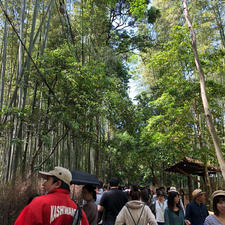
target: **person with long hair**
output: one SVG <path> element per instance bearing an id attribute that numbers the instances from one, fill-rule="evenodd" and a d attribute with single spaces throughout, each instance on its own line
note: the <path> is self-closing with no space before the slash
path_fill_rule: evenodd
<path id="1" fill-rule="evenodd" d="M 176 191 L 170 191 L 168 194 L 168 199 L 167 203 L 168 205 L 166 209 L 165 210 L 164 216 L 165 220 L 165 225 L 183 225 L 185 224 L 184 217 L 184 212 L 181 206 L 180 205 L 179 193 Z"/>
<path id="2" fill-rule="evenodd" d="M 150 225 L 157 225 L 155 218 L 149 207 L 141 201 L 141 192 L 139 188 L 135 184 L 131 189 L 128 196 L 129 200 L 119 213 L 116 219 L 115 225 L 121 225 L 125 224 L 134 225 L 138 224 L 145 225 L 149 224 Z"/>
<path id="3" fill-rule="evenodd" d="M 83 198 L 86 202 L 87 203 L 83 205 L 83 209 L 86 214 L 89 224 L 90 225 L 95 225 L 97 224 L 98 214 L 97 205 L 95 204 L 96 198 L 96 194 L 95 187 L 89 184 L 86 184 L 82 189 L 82 194 Z"/>
<path id="4" fill-rule="evenodd" d="M 141 188 L 141 201 L 143 202 L 150 207 L 151 203 L 150 202 L 149 190 L 147 188 L 143 188 L 142 190 Z"/>
<path id="5" fill-rule="evenodd" d="M 224 225 L 225 223 L 225 191 L 221 190 L 217 190 L 219 191 L 215 191 L 212 195 L 213 199 L 213 207 L 214 215 L 210 215 L 206 217 L 204 224 L 205 225 Z"/>

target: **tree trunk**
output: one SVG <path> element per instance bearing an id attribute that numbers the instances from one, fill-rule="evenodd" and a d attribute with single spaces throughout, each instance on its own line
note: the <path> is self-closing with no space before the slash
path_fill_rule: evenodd
<path id="1" fill-rule="evenodd" d="M 84 65 L 84 61 L 85 63 L 84 58 L 84 30 L 83 21 L 84 9 L 83 0 L 81 0 L 81 18 L 82 16 L 81 23 L 81 53 L 82 61 L 81 59 L 82 65 L 83 67 Z"/>
<path id="2" fill-rule="evenodd" d="M 213 6 L 213 11 L 215 15 L 216 23 L 219 30 L 220 35 L 222 44 L 225 49 L 225 36 L 223 23 L 222 18 L 222 16 L 219 8 L 218 1 L 213 2 L 216 4 L 214 5 Z"/>
<path id="3" fill-rule="evenodd" d="M 48 34 L 50 22 L 52 16 L 53 4 L 55 2 L 51 1 L 50 4 L 50 8 L 48 14 L 48 20 L 46 24 L 45 23 L 44 35 L 44 39 L 43 44 L 41 50 L 41 55 L 43 55 L 44 51 L 44 50 L 47 46 L 48 38 Z"/>
<path id="4" fill-rule="evenodd" d="M 54 0 L 50 0 L 48 6 L 48 7 L 45 13 L 43 11 L 44 15 L 45 16 L 43 16 L 37 32 L 36 32 L 35 36 L 33 40 L 33 46 L 35 44 L 38 37 L 41 31 L 41 29 L 44 23 L 46 18 L 49 13 L 49 11 L 52 7 Z"/>
<path id="5" fill-rule="evenodd" d="M 23 66 L 24 62 L 23 57 L 23 46 L 20 40 L 19 44 L 18 61 L 18 78 L 19 80 L 22 79 L 23 71 Z M 23 36 L 24 24 L 25 10 L 26 0 L 21 0 L 21 4 L 20 21 L 20 38 L 23 42 Z M 21 108 L 22 104 L 23 85 L 22 85 L 19 90 L 19 98 L 18 107 Z"/>
<path id="6" fill-rule="evenodd" d="M 160 186 L 160 182 L 156 174 L 155 173 L 155 164 L 154 166 L 153 161 L 150 166 L 149 164 L 149 168 L 150 168 L 153 181 L 156 185 L 156 186 Z"/>
<path id="7" fill-rule="evenodd" d="M 211 208 L 212 206 L 212 199 L 210 197 L 212 194 L 212 189 L 210 180 L 208 170 L 208 162 L 207 162 L 204 169 L 206 170 L 204 170 L 205 176 L 205 181 L 207 189 L 207 199 L 209 200 L 210 206 Z"/>
<path id="8" fill-rule="evenodd" d="M 25 64 L 27 72 L 30 70 L 30 60 L 31 62 L 29 55 L 31 56 L 32 55 L 33 45 L 34 34 L 36 23 L 37 16 L 38 12 L 39 4 L 39 0 L 36 0 L 35 3 L 34 11 L 33 15 L 32 24 L 29 43 L 29 50 L 28 48 L 29 56 L 28 54 L 26 60 Z M 22 106 L 25 107 L 27 93 L 28 83 L 28 73 L 25 73 L 24 76 L 24 91 L 23 95 Z"/>
<path id="9" fill-rule="evenodd" d="M 22 148 L 23 146 L 21 140 L 22 142 L 23 127 L 23 123 L 22 119 L 18 118 L 16 118 L 16 124 L 15 128 L 14 128 L 16 132 L 15 133 L 16 140 L 15 147 L 15 151 L 12 153 L 14 154 L 12 160 L 12 177 L 13 183 L 15 180 L 17 171 L 20 161 L 22 153 Z M 24 61 L 23 56 L 24 56 L 23 51 L 23 46 L 20 40 L 19 44 L 18 59 L 18 79 L 21 80 L 23 76 L 23 65 Z M 20 22 L 20 38 L 23 42 L 23 38 L 24 22 L 25 12 L 26 0 L 21 0 Z M 18 108 L 21 109 L 22 109 L 22 97 L 24 92 L 23 85 L 22 85 L 19 90 Z"/>
<path id="10" fill-rule="evenodd" d="M 99 153 L 100 149 L 99 151 L 100 146 L 101 142 L 100 144 L 100 138 L 101 134 L 100 129 L 101 129 L 100 120 L 99 116 L 96 116 L 96 141 L 95 156 L 95 172 L 96 176 L 99 176 Z"/>
<path id="11" fill-rule="evenodd" d="M 201 129 L 199 120 L 199 116 L 197 112 L 197 105 L 195 100 L 194 105 L 194 113 L 196 122 L 197 130 L 197 136 L 199 148 L 202 149 L 204 145 Z M 209 178 L 208 169 L 208 161 L 207 156 L 203 153 L 202 157 L 204 160 L 204 164 L 205 168 L 204 172 L 205 176 L 205 183 L 207 192 L 207 196 L 211 196 L 212 192 L 212 188 L 211 183 Z"/>
<path id="12" fill-rule="evenodd" d="M 4 93 L 4 85 L 5 75 L 6 63 L 6 59 L 7 43 L 7 37 L 8 35 L 7 28 L 8 30 L 7 25 L 7 18 L 5 18 L 4 30 L 3 45 L 2 63 L 1 73 L 0 90 L 0 111 L 3 105 Z M 5 3 L 5 9 L 7 13 L 8 4 L 8 0 L 6 0 Z"/>
<path id="13" fill-rule="evenodd" d="M 197 47 L 196 38 L 195 33 L 190 20 L 189 15 L 187 4 L 187 0 L 183 0 L 184 12 L 185 18 L 189 28 L 192 38 L 192 47 L 194 54 L 196 67 L 198 72 L 200 81 L 200 85 L 202 101 L 206 118 L 207 123 L 213 142 L 217 158 L 219 163 L 223 178 L 225 181 L 225 161 L 224 161 L 220 146 L 219 140 L 213 123 L 211 114 L 209 108 L 208 99 L 207 101 L 206 91 L 205 78 L 204 73 L 201 66 L 198 54 Z"/>

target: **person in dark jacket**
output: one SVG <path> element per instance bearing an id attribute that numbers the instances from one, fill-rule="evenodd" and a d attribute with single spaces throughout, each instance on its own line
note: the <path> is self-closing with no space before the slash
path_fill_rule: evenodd
<path id="1" fill-rule="evenodd" d="M 96 189 L 93 185 L 89 184 L 86 184 L 82 189 L 82 194 L 83 198 L 87 203 L 83 205 L 83 209 L 87 217 L 89 224 L 90 225 L 96 225 L 97 223 L 98 216 L 97 205 L 95 204 L 96 198 L 96 193 L 95 189 Z"/>
<path id="2" fill-rule="evenodd" d="M 104 192 L 101 198 L 100 203 L 98 206 L 98 212 L 100 212 L 101 213 L 104 209 L 104 215 L 103 224 L 106 225 L 114 225 L 115 223 L 116 218 L 122 208 L 126 203 L 128 200 L 128 198 L 127 193 L 124 192 L 118 189 L 119 184 L 119 180 L 116 178 L 111 178 L 109 183 L 110 185 L 110 190 Z"/>
<path id="3" fill-rule="evenodd" d="M 205 199 L 205 192 L 204 192 L 200 189 L 195 189 L 192 193 L 193 201 L 186 206 L 186 211 L 185 215 L 186 223 L 189 225 L 203 225 L 206 218 L 209 215 L 208 210 L 205 204 L 204 205 Z"/>

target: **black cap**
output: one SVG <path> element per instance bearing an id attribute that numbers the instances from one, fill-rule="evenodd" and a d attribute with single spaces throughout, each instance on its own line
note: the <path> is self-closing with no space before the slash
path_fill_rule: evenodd
<path id="1" fill-rule="evenodd" d="M 158 190 L 156 194 L 158 195 L 156 196 L 164 196 L 165 195 L 163 191 Z"/>

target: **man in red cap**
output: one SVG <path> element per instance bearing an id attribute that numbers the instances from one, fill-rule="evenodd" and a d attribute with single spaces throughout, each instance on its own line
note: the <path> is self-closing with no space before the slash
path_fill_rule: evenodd
<path id="1" fill-rule="evenodd" d="M 14 225 L 41 225 L 39 224 L 48 225 L 65 225 L 72 224 L 74 216 L 77 211 L 78 207 L 70 198 L 70 183 L 72 179 L 71 173 L 68 169 L 61 167 L 55 167 L 54 170 L 47 172 L 39 172 L 39 175 L 43 178 L 47 180 L 42 184 L 47 194 L 36 198 L 28 205 L 23 209 L 16 221 Z M 81 225 L 88 225 L 87 218 L 85 214 L 82 209 Z"/>

